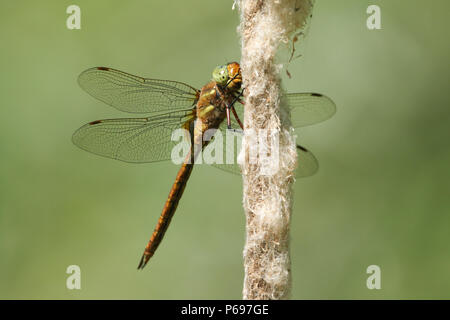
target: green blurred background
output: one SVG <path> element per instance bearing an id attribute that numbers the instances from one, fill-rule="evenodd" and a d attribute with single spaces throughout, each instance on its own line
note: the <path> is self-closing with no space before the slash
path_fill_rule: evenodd
<path id="1" fill-rule="evenodd" d="M 3 1 L 0 5 L 0 92 L 1 96 L 0 135 L 0 299 L 240 299 L 243 279 L 242 254 L 245 237 L 241 179 L 211 167 L 201 166 L 195 169 L 171 226 L 158 251 L 144 271 L 136 271 L 139 259 L 161 211 L 178 168 L 170 162 L 134 165 L 99 157 L 80 150 L 71 143 L 71 135 L 81 125 L 92 120 L 128 116 L 92 98 L 78 87 L 76 79 L 80 71 L 93 66 L 108 66 L 143 76 L 184 81 L 199 88 L 207 82 L 214 66 L 240 58 L 240 40 L 236 31 L 239 20 L 238 12 L 231 9 L 233 1 L 78 1 Z M 343 1 L 318 0 L 308 37 L 301 49 L 302 57 L 289 64 L 290 80 L 283 74 L 283 83 L 288 92 L 316 91 L 333 97 L 339 111 L 330 121 L 301 130 L 301 141 L 314 152 L 322 168 L 314 177 L 297 181 L 291 229 L 291 247 L 293 280 L 292 299 L 406 299 L 450 298 L 450 198 L 448 133 L 450 120 L 448 14 L 449 1 L 435 0 L 428 4 L 418 0 L 376 1 L 347 0 Z M 369 4 L 379 4 L 382 10 L 382 31 L 369 31 L 366 27 L 366 9 Z M 80 5 L 82 13 L 82 30 L 66 29 L 66 8 L 71 4 Z M 81 266 L 82 290 L 66 289 L 66 267 L 72 264 Z M 368 290 L 366 268 L 373 264 L 380 265 L 382 274 L 381 290 Z"/>

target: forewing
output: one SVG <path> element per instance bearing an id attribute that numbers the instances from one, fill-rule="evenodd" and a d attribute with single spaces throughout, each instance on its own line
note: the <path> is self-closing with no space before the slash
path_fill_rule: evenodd
<path id="1" fill-rule="evenodd" d="M 181 141 L 171 141 L 172 133 L 175 129 L 180 129 L 183 123 L 192 119 L 192 111 L 186 110 L 147 118 L 139 118 L 99 120 L 88 123 L 77 130 L 73 135 L 72 139 L 74 144 L 83 149 L 98 155 L 127 162 L 141 163 L 146 162 L 153 162 L 171 159 L 171 152 L 173 147 Z"/>
<path id="2" fill-rule="evenodd" d="M 285 101 L 291 112 L 291 121 L 294 128 L 302 127 L 321 122 L 330 118 L 336 111 L 336 107 L 333 101 L 326 96 L 315 93 L 294 93 L 284 95 Z"/>
<path id="3" fill-rule="evenodd" d="M 83 71 L 78 78 L 78 82 L 82 89 L 97 99 L 122 111 L 132 113 L 148 113 L 175 110 L 194 105 L 198 99 L 199 91 L 189 85 L 179 82 L 166 80 L 150 79 L 135 76 L 115 69 L 102 67 L 96 67 Z"/>
<path id="4" fill-rule="evenodd" d="M 336 107 L 333 101 L 326 96 L 316 93 L 293 93 L 289 94 L 283 95 L 286 104 L 289 108 L 291 113 L 291 120 L 293 128 L 297 128 L 306 126 L 321 122 L 328 119 L 333 116 L 336 111 Z M 242 123 L 244 120 L 244 106 L 237 101 L 234 105 L 236 111 Z M 232 127 L 240 128 L 233 115 L 232 116 Z"/>

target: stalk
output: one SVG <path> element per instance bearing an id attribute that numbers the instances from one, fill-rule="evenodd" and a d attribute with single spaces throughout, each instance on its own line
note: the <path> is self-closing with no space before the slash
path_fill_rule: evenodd
<path id="1" fill-rule="evenodd" d="M 242 160 L 243 178 L 243 201 L 246 214 L 246 241 L 244 251 L 244 260 L 245 274 L 243 292 L 243 299 L 288 299 L 291 291 L 291 268 L 289 246 L 289 228 L 292 205 L 292 189 L 297 158 L 296 145 L 288 109 L 283 105 L 281 97 L 281 81 L 280 77 L 281 65 L 275 63 L 275 55 L 281 44 L 288 44 L 298 29 L 303 28 L 311 14 L 313 4 L 313 0 L 238 0 L 241 20 L 239 29 L 242 39 L 242 50 L 241 67 L 243 79 L 245 103 L 243 153 L 239 156 Z"/>

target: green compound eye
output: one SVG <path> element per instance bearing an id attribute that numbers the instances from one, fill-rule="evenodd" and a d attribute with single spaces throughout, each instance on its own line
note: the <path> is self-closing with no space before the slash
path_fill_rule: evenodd
<path id="1" fill-rule="evenodd" d="M 226 85 L 229 78 L 227 66 L 226 65 L 222 65 L 215 68 L 212 74 L 213 80 L 219 84 L 220 85 Z"/>

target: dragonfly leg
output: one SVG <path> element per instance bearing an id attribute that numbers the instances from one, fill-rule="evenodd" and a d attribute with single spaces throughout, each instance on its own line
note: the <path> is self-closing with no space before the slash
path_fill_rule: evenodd
<path id="1" fill-rule="evenodd" d="M 242 97 L 243 93 L 243 92 L 244 88 L 234 99 L 231 104 L 233 107 L 236 102 L 237 101 L 243 105 L 244 105 L 244 103 L 240 98 Z"/>
<path id="2" fill-rule="evenodd" d="M 237 101 L 243 105 L 244 105 L 244 103 L 240 98 L 242 97 L 243 93 L 243 91 L 241 91 L 235 98 L 232 102 L 231 104 L 231 108 L 235 118 L 239 125 L 240 125 L 241 129 L 245 129 L 243 127 L 243 125 L 234 107 L 234 105 L 236 102 Z M 230 130 L 230 127 L 229 128 Z"/>
<path id="3" fill-rule="evenodd" d="M 244 130 L 243 125 L 233 105 L 231 108 L 231 109 L 233 113 L 236 120 L 240 126 L 243 131 L 243 128 Z M 229 128 L 230 130 L 230 127 Z"/>
<path id="4" fill-rule="evenodd" d="M 221 98 L 222 99 L 222 103 L 224 104 L 226 109 L 227 125 L 228 129 L 231 129 L 231 118 L 230 114 L 231 104 L 230 106 L 227 102 L 226 104 L 225 98 L 223 93 L 217 85 L 215 85 L 215 89 L 217 93 Z"/>
<path id="5" fill-rule="evenodd" d="M 227 127 L 230 131 L 232 129 L 231 125 L 231 121 L 230 108 L 236 120 L 241 128 L 242 129 L 243 129 L 243 125 L 234 107 L 234 105 L 237 101 L 243 104 L 243 101 L 239 98 L 241 98 L 243 94 L 242 90 L 234 99 L 230 104 L 225 101 L 224 96 L 222 92 L 218 86 L 215 86 L 216 91 L 220 96 L 221 97 L 224 104 L 225 104 L 227 121 Z"/>
<path id="6" fill-rule="evenodd" d="M 228 129 L 231 129 L 231 122 L 230 109 L 231 109 L 229 105 L 227 103 L 226 108 L 227 125 Z M 232 109 L 235 114 L 235 111 L 233 107 Z"/>

